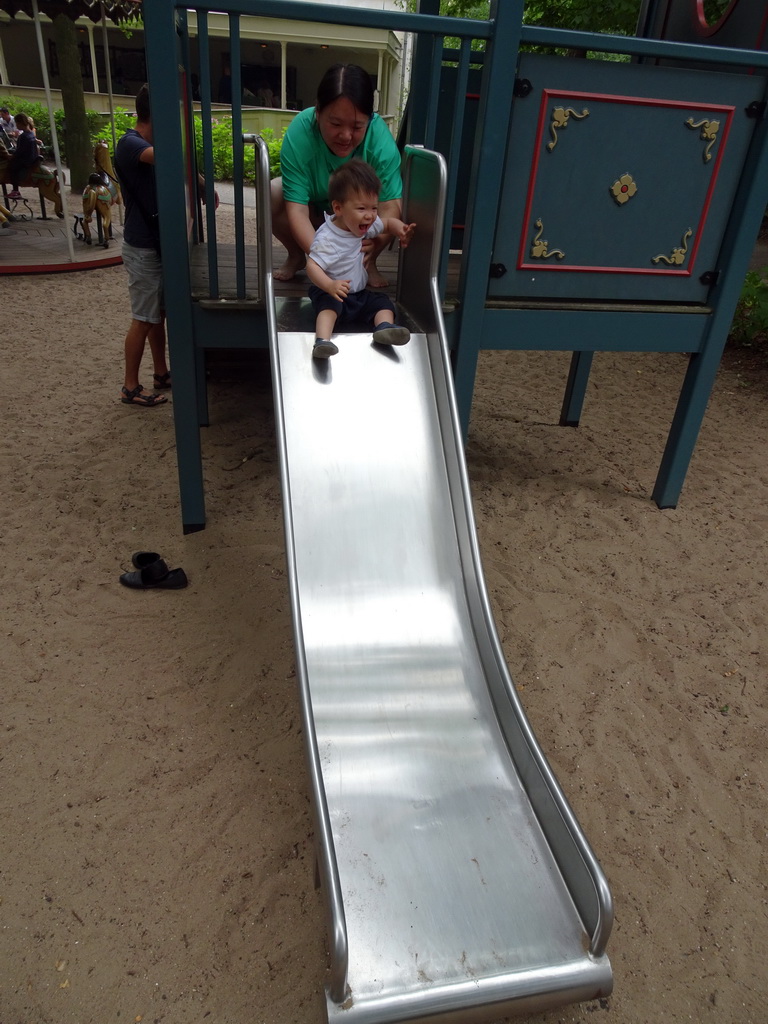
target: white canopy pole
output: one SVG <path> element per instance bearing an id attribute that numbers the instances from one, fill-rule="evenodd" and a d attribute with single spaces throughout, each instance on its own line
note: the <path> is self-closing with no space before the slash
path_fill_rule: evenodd
<path id="1" fill-rule="evenodd" d="M 287 41 L 280 41 L 281 51 L 281 97 L 280 101 L 282 110 L 288 107 L 287 99 Z"/>
<path id="2" fill-rule="evenodd" d="M 110 119 L 112 142 L 112 149 L 111 154 L 113 161 L 116 153 L 116 133 L 114 119 L 114 103 L 112 83 L 111 62 L 109 50 L 108 35 L 105 8 L 103 2 L 100 4 L 101 14 L 102 36 L 107 84 L 108 100 Z M 122 203 L 118 207 L 119 224 L 123 225 L 123 207 Z"/>
<path id="3" fill-rule="evenodd" d="M 2 41 L 2 37 L 0 34 L 0 85 L 7 86 L 10 80 L 8 74 L 5 58 L 5 54 Z"/>
<path id="4" fill-rule="evenodd" d="M 68 212 L 65 197 L 64 184 L 65 180 L 61 161 L 60 150 L 53 109 L 47 65 L 44 48 L 37 0 L 32 0 L 35 28 L 38 45 L 40 62 L 49 116 L 49 120 L 54 152 L 54 157 L 61 193 L 63 213 L 65 220 Z M 65 226 L 65 233 L 71 262 L 75 262 L 73 235 Z"/>
<path id="5" fill-rule="evenodd" d="M 93 26 L 90 22 L 86 25 L 88 36 L 93 88 L 94 94 L 100 91 L 99 87 L 98 72 L 96 58 Z"/>

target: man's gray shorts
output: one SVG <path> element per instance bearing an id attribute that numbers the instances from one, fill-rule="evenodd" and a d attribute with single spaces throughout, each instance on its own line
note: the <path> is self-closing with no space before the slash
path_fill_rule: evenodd
<path id="1" fill-rule="evenodd" d="M 131 246 L 124 241 L 122 248 L 122 259 L 128 275 L 131 314 L 133 319 L 151 323 L 162 323 L 164 308 L 162 269 L 161 259 L 155 249 L 139 248 Z"/>

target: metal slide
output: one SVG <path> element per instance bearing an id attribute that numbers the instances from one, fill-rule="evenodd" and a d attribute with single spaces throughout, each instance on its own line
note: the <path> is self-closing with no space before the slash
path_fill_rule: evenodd
<path id="1" fill-rule="evenodd" d="M 312 334 L 279 332 L 273 302 L 268 302 L 291 599 L 321 881 L 327 896 L 331 961 L 327 1000 L 328 1021 L 370 1024 L 405 1021 L 484 1021 L 609 994 L 613 980 L 605 948 L 612 921 L 611 897 L 605 879 L 530 729 L 505 665 L 482 577 L 436 284 L 445 176 L 443 157 L 415 147 L 406 156 L 407 217 L 418 224 L 414 243 L 401 257 L 399 301 L 422 328 L 405 347 L 388 350 L 374 346 L 370 334 L 340 335 L 339 354 L 323 364 L 311 361 Z"/>

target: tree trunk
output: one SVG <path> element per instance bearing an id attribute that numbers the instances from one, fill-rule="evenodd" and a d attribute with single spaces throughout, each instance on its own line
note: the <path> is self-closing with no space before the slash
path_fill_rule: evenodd
<path id="1" fill-rule="evenodd" d="M 73 21 L 66 14 L 59 14 L 52 20 L 60 73 L 60 85 L 64 110 L 66 159 L 69 170 L 70 186 L 73 192 L 81 192 L 87 183 L 88 176 L 93 170 L 93 156 L 84 99 L 83 83 L 77 43 L 77 32 Z"/>

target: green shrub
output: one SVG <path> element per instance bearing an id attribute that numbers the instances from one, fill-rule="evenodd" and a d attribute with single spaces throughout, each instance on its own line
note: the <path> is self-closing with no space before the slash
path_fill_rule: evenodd
<path id="1" fill-rule="evenodd" d="M 12 96 L 0 96 L 0 104 L 8 107 L 12 114 L 24 113 L 33 118 L 38 138 L 44 143 L 46 159 L 53 159 L 53 142 L 51 134 L 48 108 L 46 104 L 38 101 L 32 101 Z M 105 139 L 111 145 L 111 132 L 109 128 L 109 117 L 88 109 L 86 113 L 91 141 L 94 146 L 99 139 Z M 65 118 L 63 109 L 58 109 L 53 112 L 59 144 L 62 162 L 67 163 Z M 133 126 L 136 120 L 121 108 L 115 108 L 115 122 L 118 139 L 127 128 Z"/>
<path id="2" fill-rule="evenodd" d="M 214 178 L 219 181 L 234 180 L 234 166 L 232 136 L 232 118 L 228 116 L 212 119 L 211 134 L 214 171 Z M 280 176 L 280 152 L 284 131 L 277 137 L 272 129 L 265 129 L 260 133 L 268 145 L 271 177 Z M 255 152 L 253 146 L 244 146 L 243 182 L 251 184 L 255 181 Z M 195 115 L 195 145 L 201 172 L 205 171 L 202 162 L 203 145 L 201 116 Z"/>
<path id="3" fill-rule="evenodd" d="M 748 270 L 729 334 L 729 341 L 738 346 L 768 349 L 768 266 L 757 270 Z"/>
<path id="4" fill-rule="evenodd" d="M 114 117 L 115 137 L 118 141 L 124 133 L 130 128 L 135 127 L 136 121 L 135 114 L 121 107 L 117 107 L 114 111 Z M 107 123 L 101 125 L 96 134 L 92 139 L 95 145 L 95 141 L 106 141 L 112 150 L 112 136 L 111 123 L 107 117 Z"/>
<path id="5" fill-rule="evenodd" d="M 279 137 L 275 137 L 273 129 L 267 128 L 262 130 L 260 134 L 267 144 L 269 154 L 270 174 L 270 179 L 281 176 L 280 157 L 281 148 L 286 129 L 283 129 Z"/>
<path id="6" fill-rule="evenodd" d="M 234 178 L 231 116 L 212 119 L 212 143 L 215 180 L 230 180 Z M 7 106 L 13 114 L 23 112 L 33 118 L 38 136 L 44 144 L 46 157 L 52 158 L 53 154 L 48 109 L 44 103 L 23 100 L 13 96 L 0 96 L 0 104 Z M 112 150 L 111 123 L 108 116 L 89 110 L 87 114 L 92 145 L 101 140 L 106 141 Z M 270 176 L 274 178 L 280 174 L 280 151 L 284 134 L 284 129 L 278 137 L 273 130 L 268 128 L 260 132 L 269 147 Z M 118 140 L 127 129 L 135 126 L 135 116 L 129 111 L 119 107 L 114 110 L 115 135 Z M 66 137 L 64 111 L 59 108 L 54 113 L 62 160 L 66 164 Z M 255 158 L 253 146 L 246 146 L 244 150 L 244 182 L 253 183 L 255 179 Z M 194 121 L 195 143 L 202 172 L 202 121 L 200 115 L 196 115 Z"/>

